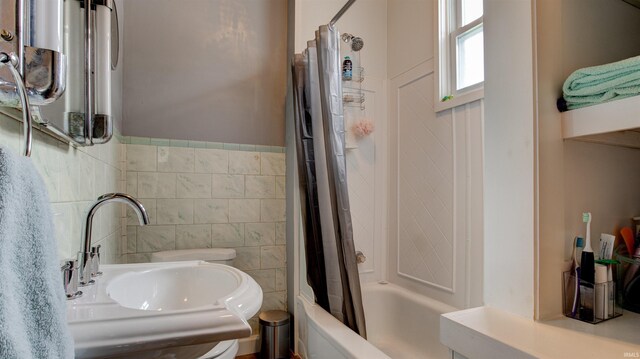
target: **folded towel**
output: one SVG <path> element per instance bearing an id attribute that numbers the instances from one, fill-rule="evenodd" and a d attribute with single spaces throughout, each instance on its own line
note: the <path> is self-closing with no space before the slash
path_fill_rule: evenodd
<path id="1" fill-rule="evenodd" d="M 567 104 L 569 110 L 592 105 L 613 100 L 634 96 L 640 94 L 640 56 L 631 58 L 608 64 L 580 69 L 575 71 L 568 77 L 563 86 L 564 98 Z"/>
<path id="2" fill-rule="evenodd" d="M 73 342 L 66 320 L 66 301 L 63 289 L 51 211 L 45 185 L 30 160 L 25 157 L 19 157 L 5 148 L 0 147 L 0 327 L 0 358 L 28 359 L 33 358 L 74 358 Z"/>

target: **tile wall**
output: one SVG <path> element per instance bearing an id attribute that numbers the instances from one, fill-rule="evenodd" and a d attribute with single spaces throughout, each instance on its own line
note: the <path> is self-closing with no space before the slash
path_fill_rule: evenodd
<path id="1" fill-rule="evenodd" d="M 285 251 L 285 156 L 283 147 L 275 147 L 135 138 L 126 138 L 126 191 L 140 199 L 150 215 L 151 226 L 139 226 L 135 215 L 131 210 L 127 214 L 127 239 L 123 251 L 123 262 L 148 262 L 151 253 L 164 250 L 227 247 L 235 248 L 237 252 L 235 266 L 251 275 L 261 286 L 264 293 L 263 310 L 286 308 Z M 254 318 L 252 326 L 258 325 Z"/>
<path id="2" fill-rule="evenodd" d="M 80 148 L 75 148 L 34 130 L 34 139 L 31 158 L 43 179 L 48 191 L 49 198 L 51 203 L 60 259 L 74 258 L 80 249 L 83 218 L 89 206 L 101 195 L 108 192 L 120 191 L 125 188 L 124 165 L 124 147 L 117 138 L 104 145 Z M 121 204 L 110 204 L 101 208 L 94 217 L 93 234 L 93 243 L 102 245 L 102 263 L 116 263 L 120 258 L 121 244 L 126 238 L 126 224 Z M 22 124 L 3 114 L 0 114 L 0 145 L 19 153 L 23 149 Z"/>

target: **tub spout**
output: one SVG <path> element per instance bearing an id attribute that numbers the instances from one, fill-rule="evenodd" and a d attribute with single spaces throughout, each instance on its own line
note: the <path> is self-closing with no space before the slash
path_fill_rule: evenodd
<path id="1" fill-rule="evenodd" d="M 99 197 L 96 202 L 91 205 L 87 213 L 83 231 L 82 246 L 80 253 L 80 264 L 79 268 L 80 278 L 79 285 L 84 286 L 94 283 L 91 279 L 91 272 L 92 266 L 90 262 L 91 258 L 91 252 L 90 254 L 92 239 L 91 235 L 92 229 L 92 223 L 94 215 L 99 208 L 103 205 L 112 202 L 117 202 L 124 203 L 133 208 L 137 215 L 141 225 L 145 225 L 149 224 L 149 218 L 143 205 L 136 199 L 129 195 L 121 193 L 108 193 Z M 99 270 L 95 268 L 96 272 Z"/>

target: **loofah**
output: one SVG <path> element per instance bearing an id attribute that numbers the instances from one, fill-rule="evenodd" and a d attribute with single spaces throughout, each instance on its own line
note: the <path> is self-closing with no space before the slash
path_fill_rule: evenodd
<path id="1" fill-rule="evenodd" d="M 374 131 L 375 126 L 373 122 L 370 120 L 366 119 L 362 119 L 354 124 L 352 127 L 352 132 L 358 137 L 364 137 L 370 134 Z"/>

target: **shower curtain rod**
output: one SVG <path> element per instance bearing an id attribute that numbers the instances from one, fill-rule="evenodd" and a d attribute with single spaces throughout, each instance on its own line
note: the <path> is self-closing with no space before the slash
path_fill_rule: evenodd
<path id="1" fill-rule="evenodd" d="M 331 20 L 329 24 L 330 27 L 333 27 L 334 25 L 342 16 L 353 4 L 357 0 L 348 0 L 348 1 L 338 12 Z"/>

